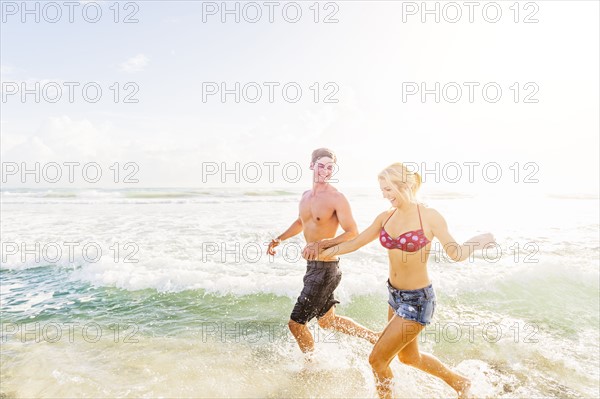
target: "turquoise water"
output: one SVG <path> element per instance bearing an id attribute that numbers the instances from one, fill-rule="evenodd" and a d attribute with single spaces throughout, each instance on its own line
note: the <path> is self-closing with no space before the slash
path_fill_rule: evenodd
<path id="1" fill-rule="evenodd" d="M 292 191 L 230 190 L 226 193 L 207 190 L 169 190 L 43 192 L 39 191 L 2 192 L 2 229 L 3 257 L 0 271 L 2 323 L 2 394 L 8 397 L 229 397 L 375 397 L 374 385 L 367 359 L 372 346 L 365 341 L 321 330 L 314 322 L 309 325 L 316 338 L 316 362 L 307 366 L 287 329 L 289 314 L 301 288 L 304 263 L 293 254 L 303 241 L 294 238 L 287 257 L 280 251 L 273 260 L 257 252 L 265 242 L 288 226 L 296 212 L 298 193 Z M 597 199 L 544 197 L 522 202 L 506 214 L 488 213 L 490 199 L 457 195 L 432 195 L 424 200 L 444 213 L 457 240 L 486 229 L 493 230 L 504 253 L 492 261 L 480 257 L 457 265 L 432 256 L 429 267 L 439 301 L 434 321 L 420 337 L 420 349 L 433 353 L 445 363 L 474 379 L 474 392 L 483 397 L 596 397 L 599 387 L 599 347 L 598 216 Z M 336 293 L 341 302 L 336 311 L 378 331 L 385 326 L 387 315 L 386 293 L 387 257 L 374 243 L 342 259 L 343 280 Z M 78 249 L 71 260 L 64 256 L 54 262 L 7 254 L 7 243 L 56 243 L 65 248 L 64 242 L 95 243 L 102 248 L 102 258 L 90 263 Z M 435 378 L 393 361 L 397 392 L 400 397 L 452 397 L 453 391 Z M 348 193 L 360 229 L 387 205 L 378 198 L 359 191 Z M 563 210 L 549 218 L 544 210 Z M 523 249 L 527 244 L 535 244 L 535 251 Z M 136 252 L 124 245 L 134 243 Z"/>

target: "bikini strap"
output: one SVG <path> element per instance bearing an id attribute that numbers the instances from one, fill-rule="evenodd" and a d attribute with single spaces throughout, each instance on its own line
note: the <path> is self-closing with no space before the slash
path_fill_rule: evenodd
<path id="1" fill-rule="evenodd" d="M 419 206 L 418 202 L 417 204 L 417 208 L 420 222 L 421 230 L 423 230 L 423 227 L 421 217 Z"/>
<path id="2" fill-rule="evenodd" d="M 382 226 L 383 229 L 384 227 L 392 216 L 394 216 L 392 215 L 396 212 L 397 208 L 392 212 L 392 213 L 386 220 Z"/>

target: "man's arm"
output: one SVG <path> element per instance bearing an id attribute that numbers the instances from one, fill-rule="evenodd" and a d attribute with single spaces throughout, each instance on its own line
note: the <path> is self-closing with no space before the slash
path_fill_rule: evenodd
<path id="1" fill-rule="evenodd" d="M 290 226 L 286 231 L 276 238 L 278 239 L 282 241 L 283 241 L 296 235 L 302 232 L 303 230 L 303 225 L 300 217 L 298 217 Z"/>
<path id="2" fill-rule="evenodd" d="M 356 250 L 378 238 L 385 219 L 388 217 L 389 211 L 385 211 L 378 215 L 372 224 L 365 230 L 355 238 L 353 239 L 331 247 L 325 250 L 320 249 L 320 254 L 328 258 L 333 256 L 340 255 L 356 251 Z M 312 258 L 305 258 L 308 260 L 312 260 Z M 308 257 L 311 254 L 307 254 Z"/>
<path id="3" fill-rule="evenodd" d="M 300 216 L 290 226 L 287 230 L 276 238 L 272 240 L 267 249 L 267 254 L 271 255 L 275 255 L 274 248 L 278 246 L 280 243 L 282 241 L 292 237 L 302 232 L 303 230 L 303 226 Z"/>
<path id="4" fill-rule="evenodd" d="M 352 214 L 350 204 L 344 195 L 340 193 L 339 198 L 336 202 L 335 210 L 340 226 L 345 232 L 334 238 L 321 240 L 318 245 L 323 248 L 328 248 L 347 241 L 351 240 L 357 236 L 358 236 L 358 229 Z"/>
<path id="5" fill-rule="evenodd" d="M 344 232 L 335 238 L 323 239 L 317 242 L 308 243 L 303 250 L 302 256 L 306 259 L 311 260 L 317 259 L 320 251 L 351 240 L 359 235 L 356 223 L 352 215 L 350 205 L 349 203 L 343 194 L 339 193 L 335 203 L 335 210 L 338 221 Z"/>

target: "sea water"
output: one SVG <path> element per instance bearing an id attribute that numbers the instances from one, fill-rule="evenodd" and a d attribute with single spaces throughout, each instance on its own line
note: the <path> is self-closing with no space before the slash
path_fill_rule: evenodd
<path id="1" fill-rule="evenodd" d="M 46 190 L 6 189 L 2 191 L 1 227 L 3 252 L 0 273 L 1 331 L 1 395 L 7 397 L 376 397 L 368 356 L 373 346 L 366 341 L 321 329 L 315 321 L 308 324 L 317 344 L 313 360 L 307 363 L 287 329 L 289 315 L 302 286 L 305 262 L 299 255 L 304 242 L 300 235 L 281 244 L 275 257 L 266 256 L 266 244 L 296 220 L 301 191 L 289 189 L 229 189 Z M 460 242 L 484 231 L 493 231 L 499 246 L 460 264 L 449 261 L 434 240 L 428 266 L 438 299 L 434 320 L 418 338 L 421 350 L 432 354 L 473 381 L 473 392 L 480 397 L 598 397 L 599 388 L 599 282 L 598 197 L 590 196 L 489 197 L 462 193 L 429 193 L 421 201 L 443 213 L 455 238 Z M 335 310 L 374 330 L 381 331 L 387 322 L 387 253 L 375 241 L 356 252 L 341 257 L 342 281 L 335 294 L 341 303 Z M 399 397 L 451 397 L 455 394 L 443 381 L 393 360 L 395 391 Z M 390 205 L 375 190 L 353 189 L 346 192 L 360 231 Z"/>

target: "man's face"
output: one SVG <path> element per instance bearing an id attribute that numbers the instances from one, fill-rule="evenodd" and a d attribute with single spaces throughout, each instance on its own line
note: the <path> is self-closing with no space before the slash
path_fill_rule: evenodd
<path id="1" fill-rule="evenodd" d="M 335 162 L 329 157 L 325 156 L 317 159 L 314 164 L 311 165 L 311 169 L 313 170 L 313 174 L 314 182 L 320 183 L 324 183 L 328 181 L 332 176 L 335 170 Z"/>

